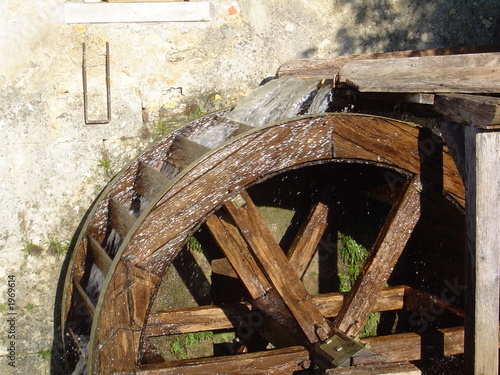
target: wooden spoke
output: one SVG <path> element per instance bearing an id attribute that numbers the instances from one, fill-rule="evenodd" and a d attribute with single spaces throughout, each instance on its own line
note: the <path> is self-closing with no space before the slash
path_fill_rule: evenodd
<path id="1" fill-rule="evenodd" d="M 307 218 L 296 237 L 288 253 L 288 258 L 291 265 L 294 269 L 298 277 L 302 278 L 308 267 L 315 253 L 319 243 L 327 227 L 328 206 L 322 202 L 318 202 L 313 207 Z"/>
<path id="2" fill-rule="evenodd" d="M 232 356 L 207 358 L 172 362 L 142 366 L 136 375 L 196 375 L 200 374 L 207 375 L 227 375 L 231 374 L 238 375 L 266 375 L 271 373 L 280 374 L 288 374 L 307 369 L 310 365 L 310 358 L 308 350 L 302 347 L 291 347 L 287 348 Z"/>
<path id="3" fill-rule="evenodd" d="M 420 197 L 421 185 L 419 177 L 417 175 L 406 181 L 400 197 L 391 209 L 379 235 L 347 299 L 334 323 L 336 328 L 353 337 L 359 334 L 362 330 L 370 312 L 370 307 L 378 297 L 380 291 L 386 283 L 414 228 L 420 218 L 421 206 Z"/>
<path id="4" fill-rule="evenodd" d="M 194 332 L 209 331 L 234 328 L 235 324 L 246 318 L 251 311 L 251 306 L 249 303 L 241 302 L 214 306 L 213 305 L 179 309 L 174 309 L 154 312 L 150 314 L 146 330 L 146 335 L 150 337 Z M 407 287 L 401 286 L 384 288 L 381 292 L 377 300 L 371 308 L 371 312 L 398 310 L 403 309 L 403 302 Z M 322 315 L 326 317 L 335 317 L 338 313 L 343 303 L 345 296 L 341 293 L 330 293 L 312 296 L 312 300 L 319 309 Z"/>
<path id="5" fill-rule="evenodd" d="M 248 249 L 248 247 L 235 226 L 227 220 L 216 215 L 212 215 L 207 219 L 206 223 L 213 236 L 234 269 L 247 288 L 252 298 L 256 299 L 266 294 L 272 287 Z"/>
<path id="6" fill-rule="evenodd" d="M 259 213 L 255 205 L 246 191 L 242 191 L 236 198 L 227 202 L 225 206 L 249 245 L 252 254 L 257 260 L 262 270 L 268 278 L 291 313 L 310 343 L 322 342 L 329 337 L 331 333 L 330 326 L 314 303 L 283 252 L 277 243 L 266 223 Z M 245 251 L 249 249 L 245 247 Z"/>

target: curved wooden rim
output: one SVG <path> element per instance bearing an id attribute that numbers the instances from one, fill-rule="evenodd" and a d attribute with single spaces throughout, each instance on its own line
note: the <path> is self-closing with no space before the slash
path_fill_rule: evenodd
<path id="1" fill-rule="evenodd" d="M 97 306 L 92 328 L 89 352 L 90 373 L 104 374 L 110 371 L 132 371 L 136 369 L 140 342 L 154 294 L 165 269 L 186 239 L 207 216 L 234 194 L 259 179 L 286 169 L 309 163 L 343 160 L 382 164 L 390 168 L 404 169 L 432 182 L 463 206 L 464 202 L 464 187 L 450 154 L 439 139 L 424 129 L 394 120 L 373 116 L 345 114 L 331 114 L 297 119 L 255 130 L 237 138 L 211 152 L 182 174 L 151 208 L 144 212 L 123 242 L 108 275 Z"/>

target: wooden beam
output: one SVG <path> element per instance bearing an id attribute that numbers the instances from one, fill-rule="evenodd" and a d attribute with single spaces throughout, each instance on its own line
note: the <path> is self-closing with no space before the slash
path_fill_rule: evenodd
<path id="1" fill-rule="evenodd" d="M 499 294 L 500 290 L 499 279 L 500 265 L 499 261 L 500 247 L 500 233 L 499 229 L 500 211 L 500 131 L 484 130 L 467 126 L 465 130 L 466 148 L 466 210 L 467 250 L 466 265 L 468 273 L 467 287 L 466 322 L 466 375 L 486 374 L 491 375 L 498 374 L 498 350 Z"/>
<path id="2" fill-rule="evenodd" d="M 227 220 L 216 215 L 212 215 L 206 220 L 206 224 L 217 243 L 226 256 L 233 268 L 248 290 L 252 298 L 256 299 L 261 297 L 267 293 L 272 287 L 255 260 L 248 250 L 248 246 L 242 238 L 235 226 Z"/>
<path id="3" fill-rule="evenodd" d="M 319 76 L 334 77 L 347 62 L 356 60 L 398 58 L 403 58 L 429 56 L 437 56 L 478 53 L 495 52 L 500 51 L 500 46 L 476 46 L 472 47 L 444 48 L 436 49 L 414 50 L 387 52 L 371 54 L 345 55 L 327 58 L 313 59 L 305 59 L 291 60 L 286 62 L 280 66 L 276 74 L 278 78 L 289 76 Z"/>
<path id="4" fill-rule="evenodd" d="M 291 265 L 294 269 L 298 277 L 302 278 L 308 267 L 315 253 L 319 243 L 327 227 L 328 206 L 322 202 L 317 202 L 312 208 L 306 220 L 300 229 L 291 246 L 287 256 Z"/>
<path id="5" fill-rule="evenodd" d="M 368 365 L 364 365 L 348 367 L 342 367 L 334 369 L 329 369 L 325 371 L 325 375 L 421 375 L 421 371 L 414 365 L 408 362 L 397 362 L 393 363 L 383 363 Z"/>
<path id="6" fill-rule="evenodd" d="M 302 347 L 288 347 L 290 348 L 279 349 L 232 356 L 216 357 L 170 362 L 142 366 L 135 374 L 140 375 L 227 375 L 231 374 L 246 375 L 267 375 L 271 373 L 282 374 L 289 374 L 309 368 L 311 363 L 308 350 Z"/>
<path id="7" fill-rule="evenodd" d="M 108 217 L 108 221 L 110 226 L 115 229 L 122 239 L 126 237 L 129 231 L 137 219 L 132 212 L 125 207 L 121 202 L 114 198 L 109 199 Z"/>
<path id="8" fill-rule="evenodd" d="M 246 191 L 241 191 L 237 197 L 241 199 L 241 203 L 235 203 L 234 198 L 224 205 L 248 243 L 253 254 L 258 261 L 262 269 L 290 311 L 310 343 L 324 342 L 332 333 L 329 324 L 312 301 L 307 291 L 282 250 L 276 242 L 267 224 L 260 215 L 257 208 Z"/>
<path id="9" fill-rule="evenodd" d="M 370 307 L 376 300 L 379 293 L 387 281 L 413 230 L 420 217 L 420 194 L 421 186 L 419 176 L 415 176 L 407 180 L 402 190 L 399 200 L 394 204 L 370 253 L 363 266 L 358 277 L 334 323 L 335 327 L 350 336 L 357 336 L 362 330 L 370 312 Z"/>
<path id="10" fill-rule="evenodd" d="M 500 93 L 500 53 L 486 53 L 480 54 L 441 56 L 432 56 L 408 58 L 395 58 L 380 60 L 360 60 L 350 61 L 342 67 L 336 79 L 336 83 L 346 83 L 357 88 L 360 92 L 401 92 L 408 93 L 412 92 L 427 93 Z"/>
<path id="11" fill-rule="evenodd" d="M 242 302 L 215 306 L 214 305 L 181 309 L 161 310 L 153 312 L 149 315 L 146 331 L 147 336 L 157 336 L 226 329 L 231 329 L 251 312 L 251 304 Z M 398 310 L 402 309 L 404 296 L 407 287 L 403 286 L 387 287 L 381 291 L 377 300 L 371 307 L 371 312 Z M 329 293 L 313 296 L 311 297 L 314 303 L 325 317 L 333 317 L 337 315 L 345 298 L 344 294 L 338 293 Z"/>
<path id="12" fill-rule="evenodd" d="M 151 201 L 156 197 L 159 192 L 164 190 L 170 185 L 172 181 L 168 177 L 162 173 L 142 162 L 139 162 L 137 173 L 137 177 L 134 183 L 134 189 L 142 196 Z"/>
<path id="13" fill-rule="evenodd" d="M 435 104 L 432 109 L 457 123 L 466 124 L 486 129 L 500 129 L 500 98 L 482 95 L 454 94 L 437 94 L 435 100 Z"/>
<path id="14" fill-rule="evenodd" d="M 103 274 L 106 275 L 111 266 L 112 260 L 106 252 L 100 245 L 96 239 L 92 235 L 87 236 L 90 249 L 91 249 L 93 257 L 93 261 Z"/>

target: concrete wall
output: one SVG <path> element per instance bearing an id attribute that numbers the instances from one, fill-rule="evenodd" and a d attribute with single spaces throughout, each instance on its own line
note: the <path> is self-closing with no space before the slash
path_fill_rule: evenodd
<path id="1" fill-rule="evenodd" d="M 122 23 L 106 24 L 65 24 L 64 19 L 64 0 L 2 0 L 0 7 L 0 129 L 3 139 L 0 151 L 0 200 L 0 307 L 4 330 L 0 330 L 0 373 L 55 374 L 61 372 L 56 366 L 50 371 L 49 351 L 52 347 L 54 313 L 57 309 L 56 290 L 65 254 L 58 254 L 59 244 L 64 245 L 70 241 L 92 201 L 111 177 L 150 143 L 160 121 L 165 121 L 172 127 L 195 114 L 230 107 L 266 77 L 273 75 L 282 62 L 297 58 L 331 56 L 341 54 L 408 49 L 490 44 L 498 40 L 498 20 L 492 17 L 500 14 L 497 0 L 470 1 L 350 0 L 234 0 L 210 0 L 210 20 L 201 22 Z M 111 63 L 112 120 L 110 124 L 86 125 L 83 120 L 82 67 L 82 42 L 87 44 L 89 85 L 92 117 L 104 117 L 102 95 L 104 91 L 103 54 L 106 42 L 110 43 Z M 9 366 L 8 318 L 15 316 L 15 368 Z M 15 305 L 10 305 L 6 294 L 8 275 L 15 276 Z"/>

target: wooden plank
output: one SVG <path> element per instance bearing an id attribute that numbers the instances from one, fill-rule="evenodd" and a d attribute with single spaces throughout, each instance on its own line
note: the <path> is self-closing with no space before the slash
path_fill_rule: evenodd
<path id="1" fill-rule="evenodd" d="M 197 375 L 201 374 L 206 375 L 254 375 L 283 374 L 289 374 L 309 368 L 311 362 L 308 350 L 302 347 L 291 347 L 287 348 L 239 355 L 188 360 L 141 366 L 136 375 Z"/>
<path id="2" fill-rule="evenodd" d="M 334 369 L 329 369 L 325 370 L 325 375 L 422 375 L 421 371 L 414 365 L 408 362 L 395 362 L 391 363 L 382 363 L 376 364 L 355 366 L 349 367 L 342 367 Z"/>
<path id="3" fill-rule="evenodd" d="M 228 304 L 217 306 L 213 305 L 181 309 L 161 310 L 150 313 L 146 329 L 146 336 L 157 336 L 196 332 L 217 330 L 234 328 L 235 322 L 238 322 L 249 314 L 251 310 L 250 303 L 240 303 Z M 385 288 L 380 292 L 379 297 L 371 307 L 371 312 L 398 310 L 402 309 L 404 305 L 403 300 L 406 288 L 405 286 L 397 286 Z M 317 305 L 322 315 L 326 317 L 335 317 L 338 313 L 345 298 L 344 294 L 338 293 L 329 293 L 313 296 L 311 297 L 315 305 Z"/>
<path id="4" fill-rule="evenodd" d="M 327 227 L 327 219 L 329 210 L 327 205 L 321 202 L 317 202 L 313 207 L 306 220 L 303 224 L 293 242 L 287 255 L 290 263 L 299 278 L 302 278 L 308 267 L 315 253 L 319 243 Z"/>
<path id="5" fill-rule="evenodd" d="M 500 244 L 500 233 L 499 229 L 500 215 L 500 131 L 484 130 L 467 126 L 465 130 L 466 148 L 466 212 L 467 246 L 466 268 L 468 272 L 467 288 L 466 323 L 466 375 L 491 374 L 498 374 L 498 349 L 497 351 L 499 312 L 499 294 L 500 290 L 499 279 L 500 266 L 499 262 Z"/>
<path id="6" fill-rule="evenodd" d="M 294 76 L 325 76 L 334 77 L 347 62 L 357 60 L 376 59 L 399 58 L 451 55 L 477 53 L 494 52 L 498 52 L 500 47 L 496 46 L 487 46 L 483 47 L 469 47 L 447 48 L 419 50 L 412 50 L 387 52 L 371 54 L 345 55 L 327 58 L 315 59 L 301 59 L 288 61 L 281 65 L 277 72 L 277 77 Z"/>
<path id="7" fill-rule="evenodd" d="M 105 23 L 128 22 L 171 22 L 204 21 L 210 20 L 210 2 L 162 2 L 140 3 L 109 3 L 105 2 L 95 3 L 64 3 L 65 23 Z"/>
<path id="8" fill-rule="evenodd" d="M 77 292 L 77 293 L 84 305 L 87 309 L 91 318 L 93 318 L 95 313 L 95 307 L 93 303 L 91 301 L 89 297 L 81 285 L 79 281 L 73 279 L 73 283 Z"/>
<path id="9" fill-rule="evenodd" d="M 94 237 L 89 235 L 88 237 L 88 241 L 91 251 L 92 249 L 93 260 L 96 265 L 101 271 L 105 275 L 107 274 L 111 266 L 112 260 L 106 252 L 100 245 Z"/>
<path id="10" fill-rule="evenodd" d="M 140 162 L 138 168 L 137 177 L 134 183 L 134 189 L 141 195 L 150 201 L 153 201 L 157 194 L 164 190 L 171 184 L 171 180 L 165 175 L 153 168 L 144 163 Z"/>
<path id="11" fill-rule="evenodd" d="M 346 83 L 355 87 L 362 92 L 391 92 L 452 93 L 500 93 L 500 53 L 486 53 L 480 54 L 402 58 L 396 58 L 380 60 L 358 60 L 349 62 L 342 67 L 336 81 Z"/>
<path id="12" fill-rule="evenodd" d="M 436 94 L 435 104 L 432 109 L 445 116 L 454 122 L 459 123 L 466 124 L 486 129 L 500 129 L 500 98 L 497 97 L 462 94 Z"/>
<path id="13" fill-rule="evenodd" d="M 386 283 L 414 228 L 420 217 L 420 194 L 421 186 L 419 177 L 416 175 L 406 181 L 399 199 L 393 206 L 375 243 L 363 266 L 358 277 L 334 323 L 336 328 L 353 337 L 358 335 L 362 330 L 370 312 L 370 306 L 375 302 L 380 291 Z"/>
<path id="14" fill-rule="evenodd" d="M 244 204 L 236 206 L 233 199 L 224 205 L 247 241 L 253 254 L 258 261 L 262 269 L 290 311 L 310 343 L 325 341 L 332 334 L 329 324 L 312 301 L 307 291 L 295 272 L 284 253 L 277 243 L 272 233 L 256 207 L 246 191 L 241 191 L 239 195 L 243 198 Z"/>
<path id="15" fill-rule="evenodd" d="M 255 299 L 265 295 L 272 287 L 266 277 L 261 270 L 259 266 L 248 250 L 248 246 L 241 237 L 236 227 L 228 221 L 216 215 L 212 215 L 206 220 L 206 224 L 217 243 L 226 256 L 233 268 L 245 285 L 253 299 Z"/>
<path id="16" fill-rule="evenodd" d="M 108 218 L 108 222 L 111 227 L 116 230 L 122 239 L 125 238 L 136 220 L 136 218 L 131 211 L 121 204 L 118 200 L 114 198 L 110 198 L 109 201 Z"/>
<path id="17" fill-rule="evenodd" d="M 181 170 L 183 169 L 192 163 L 197 159 L 209 151 L 210 149 L 192 141 L 184 137 L 177 137 L 175 141 L 172 145 L 168 153 L 167 160 L 168 162 Z"/>

